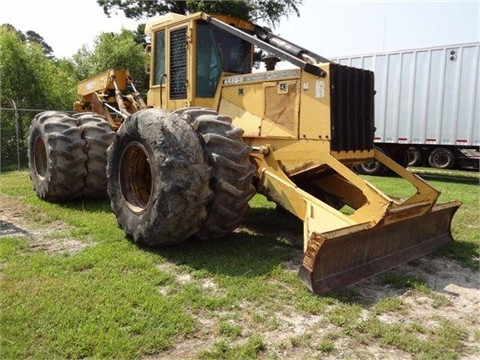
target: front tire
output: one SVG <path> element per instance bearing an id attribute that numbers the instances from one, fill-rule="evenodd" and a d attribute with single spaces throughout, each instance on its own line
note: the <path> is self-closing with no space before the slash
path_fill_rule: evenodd
<path id="1" fill-rule="evenodd" d="M 139 242 L 154 246 L 162 246 L 180 243 L 199 231 L 207 215 L 206 207 L 212 196 L 209 186 L 209 181 L 212 175 L 212 169 L 206 162 L 205 155 L 199 139 L 190 124 L 177 115 L 157 109 L 146 109 L 135 113 L 122 124 L 108 150 L 108 163 L 107 168 L 108 190 L 112 208 L 117 218 L 118 224 L 134 242 Z"/>
<path id="2" fill-rule="evenodd" d="M 39 198 L 47 201 L 56 202 L 68 201 L 78 198 L 82 195 L 86 173 L 84 148 L 85 143 L 81 135 L 82 130 L 78 125 L 78 120 L 66 113 L 54 111 L 47 111 L 38 114 L 33 120 L 29 129 L 28 146 L 28 153 L 30 177 L 33 183 L 33 187 Z"/>
<path id="3" fill-rule="evenodd" d="M 244 130 L 233 127 L 231 118 L 219 114 L 214 110 L 202 108 L 188 108 L 175 111 L 190 123 L 203 140 L 203 145 L 208 156 L 208 162 L 214 170 L 214 176 L 210 184 L 214 194 L 213 200 L 208 207 L 208 215 L 202 229 L 195 236 L 202 239 L 215 239 L 228 235 L 236 229 L 244 217 L 249 208 L 248 202 L 254 195 L 256 191 L 252 183 L 252 179 L 255 172 L 255 166 L 249 161 L 250 147 L 242 141 Z"/>

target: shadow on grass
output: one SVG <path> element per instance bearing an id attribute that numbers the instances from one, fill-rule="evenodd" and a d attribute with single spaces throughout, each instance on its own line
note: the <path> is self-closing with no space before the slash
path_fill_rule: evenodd
<path id="1" fill-rule="evenodd" d="M 290 232 L 292 236 L 296 236 L 303 237 L 303 221 L 287 211 L 280 207 L 276 208 L 253 208 L 247 213 L 243 222 L 243 226 L 262 234 L 280 234 Z M 304 246 L 303 245 L 300 241 L 300 246 Z"/>
<path id="2" fill-rule="evenodd" d="M 250 278 L 267 275 L 284 262 L 296 262 L 302 250 L 295 247 L 292 242 L 286 240 L 280 234 L 294 230 L 298 230 L 298 235 L 301 239 L 302 223 L 288 214 L 281 214 L 274 209 L 262 208 L 252 208 L 236 231 L 220 239 L 210 240 L 189 239 L 176 245 L 158 248 L 138 243 L 134 245 L 143 251 L 157 255 L 176 265 L 185 265 L 196 271 L 207 272 L 220 275 L 235 277 Z M 69 209 L 73 218 L 76 214 L 89 213 L 99 219 L 110 222 L 103 229 L 111 229 L 116 226 L 113 213 L 108 200 L 80 199 L 59 204 L 53 204 L 53 206 Z M 115 238 L 119 241 L 133 242 L 122 230 L 123 238 Z M 294 226 L 290 223 L 295 220 Z"/>
<path id="3" fill-rule="evenodd" d="M 297 247 L 294 240 L 291 240 L 289 235 L 302 237 L 302 222 L 288 214 L 283 214 L 274 209 L 251 208 L 239 228 L 233 233 L 217 240 L 205 240 L 191 239 L 173 246 L 162 248 L 156 248 L 140 245 L 144 250 L 161 255 L 169 261 L 179 265 L 186 265 L 194 270 L 206 271 L 210 273 L 236 277 L 244 277 L 248 278 L 267 275 L 280 264 L 287 261 L 296 263 L 302 250 Z"/>
<path id="4" fill-rule="evenodd" d="M 472 242 L 462 241 L 453 241 L 446 246 L 438 250 L 438 253 L 445 256 L 449 258 L 460 262 L 464 268 L 468 268 L 475 271 L 480 271 L 480 264 L 479 260 L 480 256 L 480 248 L 478 244 Z"/>
<path id="5" fill-rule="evenodd" d="M 74 210 L 82 212 L 91 212 L 105 214 L 111 214 L 113 213 L 110 206 L 110 201 L 106 199 L 89 199 L 82 198 L 73 200 L 62 203 L 58 203 L 59 206 L 65 207 Z"/>
<path id="6" fill-rule="evenodd" d="M 476 184 L 480 184 L 480 178 L 478 172 L 473 171 L 471 172 L 463 171 L 447 170 L 443 170 L 423 168 L 411 168 L 410 170 L 414 173 L 419 176 L 423 179 L 427 181 L 438 181 L 447 183 Z"/>
<path id="7" fill-rule="evenodd" d="M 267 275 L 281 263 L 290 259 L 295 255 L 292 246 L 277 240 L 274 236 L 253 235 L 245 233 L 233 233 L 223 238 L 209 241 L 192 239 L 171 247 L 155 248 L 140 245 L 144 250 L 158 254 L 177 265 L 185 265 L 197 271 L 206 271 L 212 274 L 236 277 L 248 278 Z"/>

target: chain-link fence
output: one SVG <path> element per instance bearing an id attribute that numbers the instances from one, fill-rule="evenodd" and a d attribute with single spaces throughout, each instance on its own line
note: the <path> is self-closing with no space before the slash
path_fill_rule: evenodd
<path id="1" fill-rule="evenodd" d="M 29 127 L 32 120 L 38 113 L 44 111 L 39 109 L 28 109 L 6 108 L 0 107 L 0 167 L 1 171 L 19 170 L 28 168 L 28 137 Z"/>

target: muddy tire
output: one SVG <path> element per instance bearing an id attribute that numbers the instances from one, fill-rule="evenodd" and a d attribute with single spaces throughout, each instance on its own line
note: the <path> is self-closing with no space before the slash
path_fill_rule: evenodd
<path id="1" fill-rule="evenodd" d="M 107 173 L 109 198 L 119 225 L 133 241 L 147 244 L 151 246 L 163 246 L 182 242 L 199 231 L 207 216 L 206 206 L 213 196 L 208 184 L 212 175 L 212 169 L 207 163 L 206 157 L 199 138 L 191 125 L 177 115 L 158 109 L 147 109 L 137 112 L 120 127 L 112 144 L 107 151 L 108 157 Z"/>
<path id="2" fill-rule="evenodd" d="M 181 109 L 176 112 L 193 125 L 193 127 L 202 138 L 204 148 L 208 155 L 208 163 L 214 168 L 214 175 L 211 181 L 211 188 L 214 194 L 213 200 L 208 207 L 208 215 L 202 229 L 195 236 L 202 239 L 213 239 L 222 237 L 229 234 L 238 227 L 249 207 L 248 203 L 255 193 L 255 189 L 252 184 L 252 179 L 255 172 L 255 166 L 249 161 L 250 147 L 242 141 L 243 130 L 233 126 L 229 117 L 220 115 L 214 110 L 198 108 Z"/>
<path id="3" fill-rule="evenodd" d="M 107 159 L 107 149 L 111 144 L 115 136 L 115 133 L 106 119 L 102 116 L 95 113 L 80 113 L 76 115 L 82 130 L 82 138 L 86 141 L 85 152 L 87 156 L 86 163 L 87 174 L 85 178 L 85 184 L 83 194 L 86 197 L 103 199 L 107 197 L 107 179 L 106 175 Z"/>
<path id="4" fill-rule="evenodd" d="M 86 159 L 84 152 L 85 141 L 81 135 L 82 130 L 78 125 L 77 119 L 65 113 L 54 111 L 46 111 L 38 114 L 33 120 L 29 129 L 28 146 L 28 153 L 30 177 L 35 191 L 40 198 L 47 201 L 58 202 L 72 200 L 82 196 L 86 171 L 85 163 Z"/>

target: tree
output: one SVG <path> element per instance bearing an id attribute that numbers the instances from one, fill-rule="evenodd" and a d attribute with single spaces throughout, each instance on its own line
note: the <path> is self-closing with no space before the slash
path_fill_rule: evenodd
<path id="1" fill-rule="evenodd" d="M 49 58 L 53 59 L 54 58 L 53 54 L 53 50 L 44 39 L 44 38 L 37 33 L 33 31 L 30 30 L 26 32 L 26 38 L 29 43 L 36 43 L 40 45 L 43 49 L 44 54 Z"/>
<path id="2" fill-rule="evenodd" d="M 40 35 L 27 32 L 27 36 L 9 24 L 0 25 L 0 107 L 6 108 L 29 109 L 39 109 L 31 112 L 1 111 L 0 152 L 3 156 L 0 160 L 3 169 L 17 166 L 17 159 L 7 156 L 15 154 L 17 148 L 19 162 L 26 163 L 28 127 L 32 118 L 41 110 L 73 110 L 73 103 L 76 98 L 76 88 L 77 78 L 72 64 L 66 60 L 57 60 L 48 56 L 42 43 Z M 37 40 L 32 40 L 32 34 Z"/>
<path id="3" fill-rule="evenodd" d="M 27 108 L 51 109 L 52 110 L 59 109 L 71 110 L 75 95 L 75 85 L 77 81 L 73 68 L 68 61 L 49 58 L 45 53 L 45 46 L 37 41 L 42 38 L 37 34 L 37 40 L 33 41 L 10 25 L 6 24 L 0 26 L 0 93 L 3 98 L 13 99 L 18 107 Z"/>
<path id="4" fill-rule="evenodd" d="M 140 0 L 135 1 L 125 0 L 97 0 L 97 2 L 103 9 L 105 14 L 110 17 L 112 15 L 112 11 L 115 15 L 118 11 L 123 11 L 127 18 L 138 19 L 145 17 L 151 17 L 160 15 L 165 13 L 172 12 L 182 14 L 187 14 L 187 1 Z"/>
<path id="5" fill-rule="evenodd" d="M 200 1 L 193 0 L 181 1 L 155 0 L 97 0 L 97 2 L 103 9 L 106 15 L 110 16 L 120 11 L 128 18 L 139 19 L 162 15 L 169 12 L 173 12 L 183 14 L 193 13 L 199 11 L 203 11 L 209 13 L 215 13 L 233 16 L 254 22 L 260 20 L 266 21 L 270 26 L 275 27 L 279 22 L 282 16 L 288 16 L 293 13 L 299 16 L 298 6 L 302 4 L 302 0 L 234 0 Z"/>

